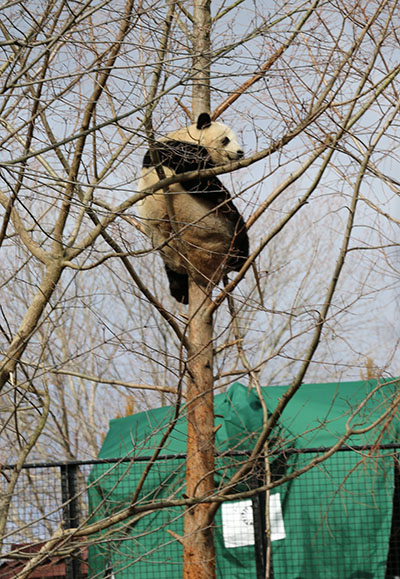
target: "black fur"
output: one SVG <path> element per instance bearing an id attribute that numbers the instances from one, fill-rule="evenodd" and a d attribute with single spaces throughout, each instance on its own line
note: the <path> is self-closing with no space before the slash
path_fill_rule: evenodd
<path id="1" fill-rule="evenodd" d="M 185 190 L 203 200 L 210 211 L 214 210 L 223 220 L 231 222 L 234 226 L 234 234 L 229 255 L 226 264 L 227 271 L 239 271 L 249 254 L 249 242 L 246 227 L 243 219 L 233 203 L 229 192 L 216 176 L 204 177 L 195 177 L 183 183 Z M 215 166 L 206 148 L 200 145 L 172 140 L 156 142 L 155 151 L 160 165 L 167 167 L 177 174 L 211 168 Z M 171 295 L 180 302 L 188 304 L 188 276 L 174 271 L 169 265 L 165 264 L 166 271 L 169 281 Z M 143 168 L 149 168 L 153 166 L 149 150 L 144 157 Z"/>
<path id="2" fill-rule="evenodd" d="M 209 114 L 207 113 L 201 113 L 198 118 L 196 126 L 198 130 L 203 130 L 201 129 L 207 128 L 211 126 L 211 118 Z"/>
<path id="3" fill-rule="evenodd" d="M 169 282 L 169 286 L 171 295 L 179 302 L 184 304 L 188 304 L 188 274 L 182 274 L 171 269 L 168 264 L 164 263 L 165 268 Z"/>
<path id="4" fill-rule="evenodd" d="M 167 167 L 177 174 L 211 168 L 215 166 L 211 160 L 208 152 L 206 148 L 195 144 L 182 142 L 173 140 L 168 140 L 161 142 L 157 142 L 154 151 L 159 161 L 160 165 Z M 184 182 L 186 190 L 200 192 L 202 183 L 204 179 L 195 178 Z M 143 168 L 149 168 L 153 166 L 150 151 L 147 151 L 143 160 Z"/>

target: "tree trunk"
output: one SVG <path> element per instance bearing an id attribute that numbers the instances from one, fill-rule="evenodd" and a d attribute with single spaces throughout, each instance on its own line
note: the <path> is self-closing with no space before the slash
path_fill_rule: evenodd
<path id="1" fill-rule="evenodd" d="M 193 73 L 192 112 L 194 121 L 202 112 L 210 112 L 210 29 L 211 25 L 210 4 L 210 0 L 194 0 L 194 6 L 193 59 Z"/>
<path id="2" fill-rule="evenodd" d="M 212 287 L 199 286 L 189 277 L 189 330 L 187 402 L 188 408 L 187 422 L 188 426 L 187 439 L 186 492 L 189 497 L 203 497 L 214 493 L 214 412 L 213 389 L 213 334 L 212 315 L 207 313 L 211 300 Z M 215 575 L 215 550 L 212 523 L 213 518 L 210 514 L 210 503 L 203 503 L 187 509 L 184 519 L 183 560 L 184 564 L 183 579 L 213 579 Z M 193 13 L 195 33 L 193 37 L 193 68 L 194 74 L 192 104 L 193 122 L 203 112 L 210 112 L 210 0 L 195 0 Z"/>
<path id="3" fill-rule="evenodd" d="M 29 340 L 37 329 L 39 321 L 46 306 L 47 306 L 61 276 L 63 268 L 55 259 L 54 262 L 47 265 L 45 275 L 42 282 L 29 307 L 9 347 L 0 363 L 0 392 L 9 379 L 10 375 L 15 369 L 28 344 Z"/>
<path id="4" fill-rule="evenodd" d="M 213 329 L 211 315 L 206 314 L 211 297 L 205 293 L 206 288 L 198 286 L 194 281 L 190 279 L 189 290 L 189 340 L 190 346 L 188 364 L 189 377 L 187 391 L 187 402 L 188 406 L 187 425 L 186 493 L 190 497 L 198 497 L 210 495 L 214 492 L 214 419 L 213 396 Z M 215 551 L 212 526 L 212 518 L 209 514 L 210 503 L 203 503 L 187 509 L 184 522 L 184 579 L 212 579 L 215 575 Z"/>

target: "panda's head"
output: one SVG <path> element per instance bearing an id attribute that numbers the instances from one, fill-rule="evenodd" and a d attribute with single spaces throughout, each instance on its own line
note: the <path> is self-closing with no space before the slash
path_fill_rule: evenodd
<path id="1" fill-rule="evenodd" d="M 237 140 L 235 135 L 231 129 L 222 123 L 212 121 L 208 113 L 201 113 L 198 118 L 196 123 L 170 134 L 168 137 L 182 141 L 195 143 L 207 149 L 210 158 L 215 165 L 219 165 L 242 158 L 244 153 Z"/>
<path id="2" fill-rule="evenodd" d="M 240 159 L 244 156 L 244 152 L 238 142 L 235 135 L 231 129 L 222 123 L 212 121 L 208 113 L 201 113 L 197 120 L 196 124 L 189 128 L 195 131 L 195 138 L 200 145 L 206 148 L 214 164 L 219 165 L 231 161 Z"/>

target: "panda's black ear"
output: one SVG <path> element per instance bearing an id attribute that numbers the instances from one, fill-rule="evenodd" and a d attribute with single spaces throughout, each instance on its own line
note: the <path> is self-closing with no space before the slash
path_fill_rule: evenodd
<path id="1" fill-rule="evenodd" d="M 201 130 L 207 128 L 211 126 L 211 118 L 209 114 L 207 113 L 201 113 L 198 117 L 196 126 L 198 130 Z"/>

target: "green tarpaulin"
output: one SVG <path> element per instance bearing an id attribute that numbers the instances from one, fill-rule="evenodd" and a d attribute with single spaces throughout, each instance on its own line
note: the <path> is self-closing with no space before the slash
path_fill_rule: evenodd
<path id="1" fill-rule="evenodd" d="M 279 569 L 279 575 L 273 575 L 275 579 L 384 579 L 392 519 L 394 480 L 393 450 L 371 452 L 347 451 L 338 453 L 307 473 L 277 489 L 281 496 L 286 538 L 273 543 L 273 569 Z M 280 421 L 280 437 L 296 448 L 332 447 L 345 430 L 349 417 L 376 385 L 375 381 L 362 382 L 304 385 L 282 414 Z M 396 387 L 390 383 L 372 397 L 349 424 L 359 429 L 372 424 L 385 411 Z M 397 417 L 385 431 L 382 424 L 368 433 L 351 436 L 349 445 L 373 444 L 382 430 L 381 444 L 399 442 L 399 423 Z M 285 464 L 287 474 L 308 462 L 317 454 L 290 455 Z M 285 388 L 265 388 L 264 393 L 269 408 L 273 409 Z"/>
<path id="2" fill-rule="evenodd" d="M 393 459 L 391 455 L 376 460 L 357 451 L 339 453 L 300 477 L 273 490 L 273 495 L 279 495 L 282 510 L 276 509 L 272 541 L 274 579 L 384 579 L 392 515 L 393 487 Z M 346 383 L 303 385 L 284 411 L 274 434 L 274 447 L 279 450 L 272 460 L 272 477 L 287 474 L 309 462 L 315 454 L 287 453 L 286 449 L 332 446 L 343 432 L 350 416 L 376 384 L 363 381 Z M 98 537 L 100 542 L 89 551 L 90 577 L 102 577 L 107 568 L 112 568 L 116 579 L 168 577 L 174 579 L 182 578 L 181 547 L 172 534 L 183 534 L 182 508 L 160 510 L 123 523 L 110 535 L 108 530 Z M 91 474 L 90 508 L 94 521 L 119 511 L 128 505 L 147 462 L 144 458 L 152 455 L 173 415 L 174 408 L 166 407 L 111 421 L 99 458 L 132 457 L 131 463 L 95 465 Z M 219 510 L 215 523 L 218 578 L 256 578 L 254 536 L 248 501 L 229 504 L 224 513 Z M 236 382 L 226 393 L 215 396 L 216 447 L 219 452 L 250 450 L 262 426 L 261 405 L 254 391 Z M 152 499 L 181 498 L 184 493 L 184 457 L 169 459 L 171 455 L 184 454 L 186 447 L 186 422 L 184 414 L 178 421 L 161 452 L 160 458 L 150 471 L 139 497 L 138 506 Z M 384 411 L 395 387 L 389 384 L 375 394 L 361 410 L 354 421 L 358 425 L 369 425 Z M 218 488 L 229 476 L 243 457 L 239 455 L 218 458 L 215 481 Z M 262 389 L 270 413 L 287 387 L 271 387 Z M 378 429 L 352 438 L 350 444 L 363 445 L 376 441 Z M 397 421 L 383 431 L 381 443 L 398 441 Z M 234 491 L 239 492 L 255 483 L 249 479 Z"/>

